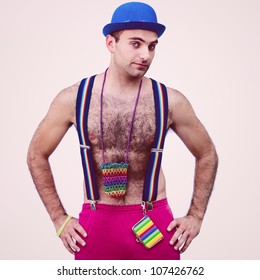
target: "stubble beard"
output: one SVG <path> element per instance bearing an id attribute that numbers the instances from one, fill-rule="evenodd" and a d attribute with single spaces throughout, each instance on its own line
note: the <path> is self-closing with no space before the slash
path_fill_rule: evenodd
<path id="1" fill-rule="evenodd" d="M 146 67 L 141 66 L 139 67 L 137 66 L 133 63 L 132 62 L 129 66 L 129 70 L 128 73 L 134 78 L 142 78 L 146 74 L 149 69 L 150 65 L 144 66 Z"/>

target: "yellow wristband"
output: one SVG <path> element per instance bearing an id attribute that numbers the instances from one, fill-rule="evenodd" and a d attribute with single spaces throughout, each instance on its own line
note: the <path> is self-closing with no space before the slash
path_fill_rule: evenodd
<path id="1" fill-rule="evenodd" d="M 73 216 L 68 216 L 63 224 L 57 232 L 57 235 L 59 238 L 66 225 L 70 220 L 72 217 Z"/>

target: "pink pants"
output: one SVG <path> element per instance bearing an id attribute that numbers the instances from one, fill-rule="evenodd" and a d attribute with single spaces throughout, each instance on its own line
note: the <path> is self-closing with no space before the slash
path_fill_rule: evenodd
<path id="1" fill-rule="evenodd" d="M 169 242 L 174 232 L 167 232 L 167 227 L 173 219 L 173 215 L 166 199 L 162 199 L 153 203 L 153 210 L 146 213 L 152 220 L 162 233 L 164 235 L 164 239 L 150 249 L 146 249 L 143 244 L 136 242 L 136 237 L 132 230 L 132 228 L 143 216 L 141 205 L 127 205 L 121 206 L 102 204 L 97 203 L 97 209 L 94 211 L 90 209 L 90 203 L 83 204 L 82 211 L 79 216 L 79 221 L 88 234 L 89 235 L 85 238 L 86 244 L 83 248 L 80 244 L 76 244 L 80 247 L 80 252 L 75 254 L 75 260 L 128 260 L 180 260 L 180 255 Z"/>

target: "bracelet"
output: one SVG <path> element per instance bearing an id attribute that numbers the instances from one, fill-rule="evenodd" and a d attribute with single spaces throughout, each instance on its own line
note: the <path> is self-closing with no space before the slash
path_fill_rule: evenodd
<path id="1" fill-rule="evenodd" d="M 59 238 L 61 234 L 65 227 L 67 223 L 71 220 L 72 216 L 68 216 L 63 224 L 57 232 L 56 236 L 57 235 Z"/>

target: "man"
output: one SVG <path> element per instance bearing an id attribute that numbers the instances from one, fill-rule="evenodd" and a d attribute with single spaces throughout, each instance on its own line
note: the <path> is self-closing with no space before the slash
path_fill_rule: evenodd
<path id="1" fill-rule="evenodd" d="M 64 245 L 70 253 L 75 254 L 75 259 L 180 259 L 180 254 L 186 250 L 194 238 L 198 235 L 212 190 L 216 173 L 218 160 L 214 146 L 207 132 L 196 116 L 189 102 L 180 92 L 162 85 L 144 76 L 153 60 L 158 39 L 166 28 L 157 22 L 155 11 L 146 3 L 131 2 L 119 6 L 114 12 L 111 23 L 104 27 L 103 32 L 106 37 L 106 45 L 111 55 L 111 61 L 109 67 L 105 72 L 87 79 L 62 91 L 54 100 L 46 116 L 39 126 L 31 142 L 28 153 L 28 163 L 34 182 L 58 233 Z M 58 196 L 48 159 L 72 124 L 78 129 L 85 180 L 84 192 L 85 196 L 83 207 L 79 219 L 68 216 Z M 166 132 L 169 128 L 173 129 L 194 156 L 196 160 L 194 191 L 190 207 L 186 216 L 174 219 L 166 198 L 166 181 L 160 165 L 164 139 Z M 157 137 L 159 145 L 155 144 Z"/>

